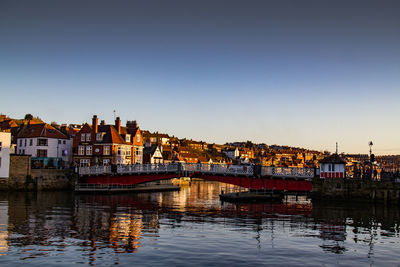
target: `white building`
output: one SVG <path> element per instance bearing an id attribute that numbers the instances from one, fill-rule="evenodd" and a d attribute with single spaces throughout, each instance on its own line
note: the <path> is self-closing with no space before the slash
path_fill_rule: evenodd
<path id="1" fill-rule="evenodd" d="M 32 161 L 32 168 L 39 168 L 47 166 L 50 167 L 50 166 L 58 168 L 65 168 L 69 167 L 72 159 L 72 141 L 62 132 L 48 124 L 42 123 L 44 124 L 36 124 L 26 125 L 17 136 L 17 143 L 16 154 L 25 155 L 31 155 Z"/>
<path id="2" fill-rule="evenodd" d="M 151 146 L 153 147 L 145 148 L 143 154 L 144 163 L 149 163 L 154 164 L 163 163 L 163 158 L 162 153 L 159 147 L 160 146 L 154 145 Z"/>
<path id="3" fill-rule="evenodd" d="M 346 176 L 346 167 L 345 169 L 346 162 L 337 154 L 333 154 L 325 158 L 320 161 L 320 177 L 323 178 L 345 178 Z"/>
<path id="4" fill-rule="evenodd" d="M 3 178 L 7 178 L 9 177 L 10 157 L 11 137 L 11 133 L 7 132 L 0 132 L 0 179 Z"/>
<path id="5" fill-rule="evenodd" d="M 237 147 L 234 149 L 229 149 L 221 151 L 229 158 L 234 159 L 235 159 L 239 157 L 240 156 L 240 152 L 238 148 Z"/>

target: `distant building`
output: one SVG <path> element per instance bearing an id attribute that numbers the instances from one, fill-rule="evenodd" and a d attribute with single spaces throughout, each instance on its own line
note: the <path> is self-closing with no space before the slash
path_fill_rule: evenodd
<path id="1" fill-rule="evenodd" d="M 0 178 L 8 178 L 9 176 L 10 157 L 11 137 L 11 133 L 7 132 L 0 132 Z"/>
<path id="2" fill-rule="evenodd" d="M 222 150 L 222 154 L 223 152 L 227 157 L 231 159 L 235 159 L 239 157 L 240 155 L 239 149 L 237 147 L 235 148 Z"/>
<path id="3" fill-rule="evenodd" d="M 117 164 L 128 164 L 143 163 L 143 140 L 140 129 L 135 121 L 129 121 L 126 123 L 126 127 L 122 127 L 120 118 L 117 117 L 114 125 L 107 125 L 102 120 L 99 126 L 97 115 L 94 115 L 92 121 L 92 125 L 85 124 L 75 136 L 73 140 L 73 156 L 75 164 L 82 167 L 87 166 L 93 166 Z"/>
<path id="4" fill-rule="evenodd" d="M 154 164 L 163 163 L 163 156 L 160 147 L 157 145 L 151 145 L 153 146 L 144 148 L 143 153 L 143 163 L 147 163 Z"/>
<path id="5" fill-rule="evenodd" d="M 346 161 L 341 158 L 338 154 L 333 154 L 331 155 L 326 157 L 320 161 L 320 177 L 323 178 L 345 178 L 346 170 Z"/>
<path id="6" fill-rule="evenodd" d="M 54 167 L 57 168 L 69 168 L 71 161 L 72 143 L 68 136 L 52 126 L 45 123 L 39 124 L 27 124 L 21 129 L 17 136 L 17 141 L 16 154 L 25 155 L 31 155 L 32 163 L 32 168 Z"/>

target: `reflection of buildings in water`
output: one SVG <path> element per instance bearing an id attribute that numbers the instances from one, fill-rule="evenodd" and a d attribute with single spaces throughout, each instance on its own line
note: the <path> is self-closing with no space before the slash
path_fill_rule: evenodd
<path id="1" fill-rule="evenodd" d="M 140 240 L 141 233 L 143 226 L 143 218 L 142 214 L 120 213 L 116 213 L 111 219 L 110 223 L 110 227 L 109 242 L 111 247 L 121 252 L 136 252 L 140 245 L 139 238 Z"/>
<path id="2" fill-rule="evenodd" d="M 0 256 L 5 255 L 8 251 L 8 245 L 7 241 L 8 237 L 8 202 L 6 201 L 1 201 L 0 204 Z"/>
<path id="3" fill-rule="evenodd" d="M 340 254 L 346 251 L 345 247 L 344 242 L 346 239 L 347 234 L 346 233 L 346 225 L 343 223 L 342 225 L 338 224 L 333 224 L 321 223 L 320 226 L 320 237 L 323 241 L 323 244 L 319 246 L 325 251 L 334 252 L 332 253 Z"/>
<path id="4" fill-rule="evenodd" d="M 130 195 L 95 195 L 93 196 L 82 196 L 80 203 L 76 205 L 76 214 L 75 214 L 77 230 L 80 234 L 80 238 L 87 240 L 93 240 L 90 246 L 96 246 L 96 241 L 103 243 L 103 246 L 108 246 L 114 249 L 118 253 L 124 252 L 129 253 L 136 252 L 140 245 L 140 239 L 143 233 L 153 234 L 158 233 L 159 225 L 159 220 L 157 212 L 144 212 L 149 208 L 145 202 L 138 201 Z"/>

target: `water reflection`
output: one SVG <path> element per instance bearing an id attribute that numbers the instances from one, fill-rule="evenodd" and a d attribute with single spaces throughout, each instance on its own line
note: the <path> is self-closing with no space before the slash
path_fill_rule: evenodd
<path id="1" fill-rule="evenodd" d="M 367 205 L 363 204 L 312 203 L 303 199 L 290 199 L 281 203 L 220 203 L 218 195 L 223 185 L 216 182 L 195 181 L 183 187 L 180 192 L 107 195 L 76 195 L 64 192 L 18 193 L 0 194 L 0 263 L 18 263 L 22 260 L 34 264 L 40 264 L 39 259 L 47 259 L 49 263 L 80 263 L 95 265 L 126 264 L 134 259 L 149 265 L 162 262 L 177 265 L 185 265 L 187 257 L 195 258 L 199 255 L 204 255 L 196 262 L 201 265 L 211 262 L 241 265 L 261 263 L 280 263 L 290 265 L 298 265 L 310 263 L 310 258 L 314 258 L 316 266 L 331 261 L 333 255 L 341 255 L 340 262 L 350 264 L 356 259 L 358 263 L 379 263 L 389 264 L 396 261 L 396 252 L 399 248 L 399 209 L 395 207 Z M 172 257 L 177 254 L 182 256 L 181 260 Z"/>

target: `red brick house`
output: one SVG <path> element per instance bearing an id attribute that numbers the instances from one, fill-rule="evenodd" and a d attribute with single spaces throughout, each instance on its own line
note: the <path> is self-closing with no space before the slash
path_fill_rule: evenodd
<path id="1" fill-rule="evenodd" d="M 114 164 L 129 164 L 142 163 L 143 157 L 143 139 L 139 128 L 136 121 L 128 121 L 126 127 L 122 127 L 120 118 L 117 117 L 114 125 L 106 125 L 103 120 L 99 125 L 97 115 L 94 115 L 92 121 L 92 126 L 86 123 L 76 135 L 73 140 L 73 156 L 75 164 L 82 166 L 107 165 Z"/>

